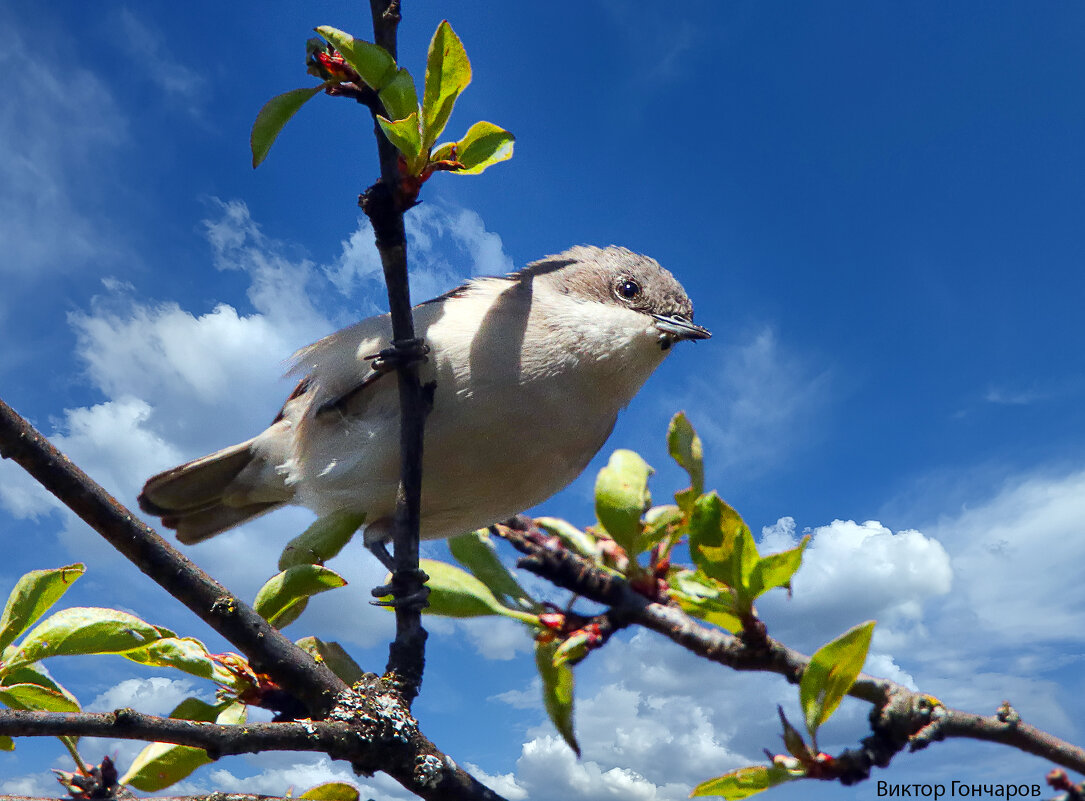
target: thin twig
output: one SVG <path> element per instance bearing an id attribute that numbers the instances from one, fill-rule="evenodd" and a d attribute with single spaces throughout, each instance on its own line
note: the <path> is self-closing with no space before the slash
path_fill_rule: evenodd
<path id="1" fill-rule="evenodd" d="M 393 347 L 404 353 L 397 370 L 400 405 L 401 476 L 398 488 L 393 532 L 394 554 L 393 588 L 395 597 L 404 601 L 395 607 L 397 626 L 395 639 L 390 645 L 386 674 L 409 704 L 416 697 L 422 680 L 426 634 L 421 624 L 421 603 L 413 600 L 423 595 L 425 577 L 418 570 L 424 421 L 428 410 L 424 390 L 420 383 L 416 363 L 407 357 L 415 336 L 409 289 L 404 212 L 414 199 L 406 202 L 399 191 L 399 154 L 378 127 L 374 114 L 374 126 L 380 161 L 381 179 L 362 196 L 360 204 L 373 225 L 377 247 L 380 254 L 387 288 L 393 333 Z M 376 42 L 396 58 L 399 0 L 369 0 Z"/>
<path id="2" fill-rule="evenodd" d="M 14 460 L 140 569 L 241 651 L 257 671 L 267 673 L 285 690 L 302 701 L 315 718 L 328 711 L 346 685 L 325 666 L 320 664 L 158 535 L 84 473 L 8 405 L 0 399 L 0 456 Z"/>

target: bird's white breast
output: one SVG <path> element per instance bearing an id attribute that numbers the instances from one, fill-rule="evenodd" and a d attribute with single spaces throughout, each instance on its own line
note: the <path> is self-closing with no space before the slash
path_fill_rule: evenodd
<path id="1" fill-rule="evenodd" d="M 613 305 L 575 299 L 545 287 L 534 288 L 500 279 L 480 279 L 462 294 L 416 308 L 415 327 L 432 351 L 419 371 L 423 383 L 434 382 L 433 406 L 426 425 L 423 472 L 422 537 L 443 537 L 487 525 L 540 503 L 574 479 L 603 444 L 617 415 L 665 356 L 649 316 Z M 399 472 L 399 410 L 395 376 L 384 375 L 350 400 L 340 412 L 315 413 L 320 406 L 355 387 L 370 374 L 366 357 L 388 345 L 390 326 L 387 317 L 372 318 L 329 337 L 299 354 L 299 370 L 310 372 L 314 385 L 293 415 L 293 455 L 282 468 L 299 501 L 321 514 L 345 508 L 365 510 L 370 524 L 392 515 Z"/>

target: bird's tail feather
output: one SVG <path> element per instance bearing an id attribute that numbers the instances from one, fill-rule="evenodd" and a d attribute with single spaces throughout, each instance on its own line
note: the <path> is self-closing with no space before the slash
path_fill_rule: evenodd
<path id="1" fill-rule="evenodd" d="M 162 518 L 163 525 L 176 530 L 178 538 L 184 545 L 199 542 L 279 507 L 290 500 L 291 493 L 279 481 L 266 485 L 260 479 L 268 475 L 266 460 L 253 448 L 254 440 L 250 440 L 168 470 L 152 477 L 147 481 L 138 499 L 140 508 L 145 512 Z"/>

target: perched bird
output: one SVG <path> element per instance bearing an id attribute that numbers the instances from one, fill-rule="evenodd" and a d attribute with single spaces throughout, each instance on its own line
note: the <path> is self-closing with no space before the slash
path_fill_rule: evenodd
<path id="1" fill-rule="evenodd" d="M 709 331 L 692 323 L 693 306 L 679 282 L 653 259 L 619 247 L 577 246 L 504 277 L 478 278 L 413 310 L 416 332 L 429 346 L 428 359 L 417 367 L 422 385 L 433 383 L 432 408 L 425 425 L 420 537 L 439 538 L 467 532 L 508 518 L 549 498 L 576 478 L 606 441 L 618 416 L 677 341 L 709 338 Z M 366 545 L 381 546 L 390 538 L 400 466 L 398 386 L 394 376 L 373 368 L 372 357 L 391 343 L 391 320 L 387 315 L 368 318 L 295 353 L 292 373 L 304 376 L 269 428 L 253 438 L 149 478 L 138 499 L 141 508 L 175 530 L 181 543 L 194 544 L 288 503 L 306 506 L 321 515 L 348 509 L 366 513 Z"/>

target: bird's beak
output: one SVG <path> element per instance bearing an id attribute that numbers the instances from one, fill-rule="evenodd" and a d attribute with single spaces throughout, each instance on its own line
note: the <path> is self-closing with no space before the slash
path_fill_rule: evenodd
<path id="1" fill-rule="evenodd" d="M 653 314 L 656 326 L 661 333 L 661 339 L 665 338 L 671 342 L 686 340 L 697 340 L 710 338 L 711 334 L 708 330 L 683 318 Z"/>

